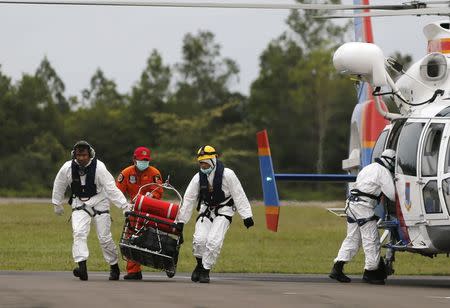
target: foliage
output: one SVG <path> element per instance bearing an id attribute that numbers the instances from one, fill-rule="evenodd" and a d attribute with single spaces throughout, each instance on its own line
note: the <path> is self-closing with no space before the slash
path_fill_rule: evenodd
<path id="1" fill-rule="evenodd" d="M 261 193 L 255 137 L 257 130 L 268 128 L 273 150 L 274 167 L 280 172 L 340 172 L 341 160 L 346 156 L 349 121 L 355 100 L 351 83 L 336 74 L 331 62 L 334 47 L 343 40 L 347 33 L 347 25 L 336 25 L 328 20 L 313 19 L 311 13 L 292 11 L 287 21 L 289 29 L 273 40 L 260 56 L 260 74 L 252 85 L 249 98 L 229 89 L 238 80 L 239 68 L 234 60 L 222 56 L 220 45 L 215 42 L 214 34 L 208 31 L 186 34 L 183 40 L 181 61 L 172 66 L 165 64 L 163 57 L 157 50 L 151 51 L 140 76 L 128 93 L 120 93 L 114 81 L 98 69 L 91 78 L 89 87 L 83 90 L 81 98 L 64 96 L 65 85 L 47 58 L 43 59 L 34 75 L 24 75 L 16 84 L 0 71 L 0 128 L 4 136 L 0 140 L 0 173 L 8 175 L 0 179 L 0 193 L 11 195 L 49 194 L 56 171 L 69 156 L 71 148 L 78 139 L 88 140 L 94 147 L 98 157 L 105 162 L 109 170 L 114 174 L 130 164 L 134 148 L 143 145 L 151 147 L 154 166 L 161 170 L 164 178 L 170 175 L 172 183 L 182 191 L 197 170 L 195 154 L 199 147 L 206 144 L 214 145 L 221 155 L 220 159 L 237 173 L 248 195 L 260 198 Z M 312 185 L 282 184 L 281 196 L 295 198 L 331 198 L 342 195 L 341 187 Z"/>

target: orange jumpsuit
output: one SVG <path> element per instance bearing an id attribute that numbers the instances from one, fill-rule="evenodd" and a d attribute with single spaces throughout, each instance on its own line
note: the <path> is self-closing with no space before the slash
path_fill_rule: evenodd
<path id="1" fill-rule="evenodd" d="M 132 201 L 136 196 L 141 186 L 146 184 L 153 183 L 157 183 L 162 184 L 162 179 L 161 174 L 158 169 L 150 166 L 144 171 L 140 171 L 133 165 L 126 168 L 121 172 L 117 178 L 116 183 L 117 187 L 125 194 L 129 196 Z M 154 199 L 161 199 L 163 193 L 163 189 L 154 185 L 149 185 L 141 190 L 141 194 L 144 194 L 148 192 L 152 193 Z M 141 271 L 141 265 L 135 262 L 128 260 L 127 263 L 127 273 L 136 273 Z"/>

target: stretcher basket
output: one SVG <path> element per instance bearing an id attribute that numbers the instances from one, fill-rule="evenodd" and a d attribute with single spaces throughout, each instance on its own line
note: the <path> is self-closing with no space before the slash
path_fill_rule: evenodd
<path id="1" fill-rule="evenodd" d="M 167 276 L 171 278 L 175 275 L 177 266 L 179 250 L 183 240 L 182 235 L 175 228 L 175 224 L 151 215 L 144 215 L 133 211 L 125 212 L 125 221 L 119 245 L 122 256 L 125 260 L 130 260 L 138 263 L 142 265 L 165 271 Z M 151 183 L 142 186 L 139 190 L 138 195 L 140 194 L 141 189 L 147 186 L 152 185 L 165 189 L 172 190 L 176 193 L 180 201 L 180 207 L 182 203 L 182 198 L 178 191 L 167 182 L 163 184 Z"/>

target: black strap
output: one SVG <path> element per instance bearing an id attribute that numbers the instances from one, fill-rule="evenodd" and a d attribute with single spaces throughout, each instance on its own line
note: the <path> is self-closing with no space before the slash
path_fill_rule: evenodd
<path id="1" fill-rule="evenodd" d="M 350 223 L 357 223 L 359 227 L 363 226 L 365 224 L 370 221 L 378 220 L 379 219 L 378 216 L 374 215 L 368 218 L 356 219 L 351 218 L 353 217 L 347 216 L 347 222 Z"/>
<path id="2" fill-rule="evenodd" d="M 352 196 L 355 197 L 361 196 L 366 197 L 379 201 L 381 197 L 381 193 L 379 196 L 363 192 L 358 189 L 353 189 L 349 191 L 351 192 L 350 193 L 349 200 L 352 201 L 359 201 L 357 200 L 351 200 Z"/>
<path id="3" fill-rule="evenodd" d="M 233 207 L 234 205 L 234 201 L 231 197 L 225 204 L 221 204 L 215 207 L 215 208 L 214 212 L 216 216 L 222 215 L 218 213 L 218 210 L 223 207 L 228 206 Z M 223 214 L 222 216 L 224 216 Z"/>
<path id="4" fill-rule="evenodd" d="M 92 209 L 93 214 L 88 210 L 86 204 L 82 204 L 81 206 L 73 208 L 72 211 L 73 212 L 78 210 L 82 210 L 86 212 L 89 216 L 94 217 L 97 215 L 106 214 L 108 213 L 109 215 L 110 211 L 109 210 L 99 211 L 92 207 L 91 209 Z"/>
<path id="5" fill-rule="evenodd" d="M 198 221 L 201 217 L 202 221 L 202 223 L 205 217 L 209 219 L 212 223 L 214 220 L 211 216 L 211 210 L 210 212 L 208 208 L 205 212 L 199 214 L 195 221 Z M 232 221 L 232 217 L 227 215 L 220 214 L 216 214 L 216 216 L 214 217 L 222 216 L 226 218 L 230 223 L 231 225 Z"/>

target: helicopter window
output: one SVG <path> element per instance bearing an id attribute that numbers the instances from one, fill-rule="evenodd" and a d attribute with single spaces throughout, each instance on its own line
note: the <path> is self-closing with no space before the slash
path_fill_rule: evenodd
<path id="1" fill-rule="evenodd" d="M 444 180 L 443 179 L 442 184 L 444 198 L 447 208 L 449 211 L 450 213 L 450 206 L 449 208 L 450 202 L 450 178 L 448 178 Z"/>
<path id="2" fill-rule="evenodd" d="M 433 180 L 428 182 L 426 186 L 423 189 L 423 198 L 425 210 L 427 214 L 440 213 L 442 213 L 442 210 L 438 195 L 437 180 Z"/>
<path id="3" fill-rule="evenodd" d="M 445 168 L 444 173 L 449 173 L 450 171 L 450 141 L 448 144 L 446 156 L 446 163 L 444 167 Z"/>
<path id="4" fill-rule="evenodd" d="M 440 144 L 441 143 L 442 133 L 444 128 L 444 124 L 436 123 L 432 123 L 429 128 L 426 135 L 424 147 L 423 151 L 421 171 L 423 176 L 436 176 L 437 172 L 437 168 Z"/>
<path id="5" fill-rule="evenodd" d="M 372 156 L 372 162 L 376 159 L 374 158 L 379 158 L 384 148 L 384 147 L 387 137 L 389 131 L 387 130 L 385 130 L 381 132 L 377 140 L 373 149 Z"/>
<path id="6" fill-rule="evenodd" d="M 450 107 L 447 107 L 445 108 L 438 113 L 437 112 L 436 117 L 446 117 L 450 116 Z"/>
<path id="7" fill-rule="evenodd" d="M 417 157 L 418 145 L 420 137 L 424 124 L 425 123 L 419 122 L 410 122 L 405 124 L 401 132 L 399 139 L 397 155 L 398 165 L 398 172 L 406 175 L 410 175 L 415 176 L 417 173 Z"/>
<path id="8" fill-rule="evenodd" d="M 386 148 L 395 149 L 397 148 L 398 139 L 401 131 L 401 129 L 404 125 L 406 121 L 406 119 L 398 119 L 400 120 L 395 120 L 388 139 L 387 143 Z"/>

